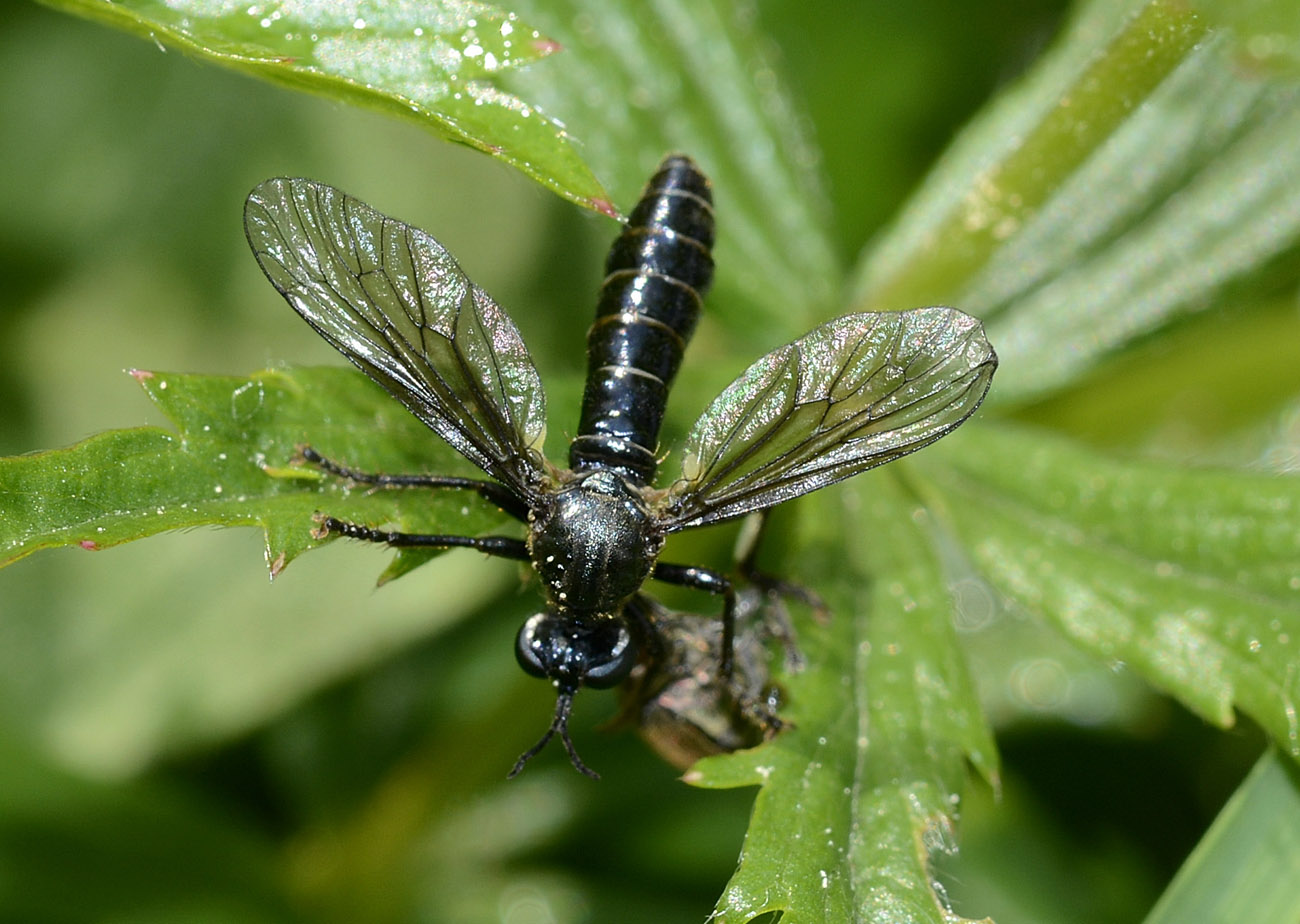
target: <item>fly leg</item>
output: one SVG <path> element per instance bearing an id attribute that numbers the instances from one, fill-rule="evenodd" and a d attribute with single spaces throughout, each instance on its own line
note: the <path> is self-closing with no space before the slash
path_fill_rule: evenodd
<path id="1" fill-rule="evenodd" d="M 528 506 L 524 501 L 503 485 L 493 481 L 467 478 L 421 474 L 384 474 L 358 471 L 323 456 L 310 446 L 304 445 L 299 447 L 299 452 L 304 460 L 327 473 L 359 483 L 385 488 L 393 487 L 398 488 L 415 487 L 461 489 L 473 491 L 511 516 L 523 522 L 527 522 Z"/>
<path id="2" fill-rule="evenodd" d="M 707 568 L 659 562 L 655 565 L 650 577 L 654 579 L 700 590 L 724 597 L 723 626 L 719 672 L 723 682 L 729 681 L 732 675 L 734 660 L 734 646 L 737 602 L 735 586 L 725 575 Z"/>
<path id="3" fill-rule="evenodd" d="M 763 619 L 768 636 L 778 641 L 783 648 L 786 668 L 791 673 L 801 671 L 806 663 L 798 646 L 786 601 L 792 599 L 809 607 L 817 619 L 823 623 L 829 619 L 829 609 L 816 592 L 802 585 L 759 570 L 756 565 L 758 550 L 768 522 L 768 509 L 750 516 L 746 521 L 737 540 L 735 553 L 738 573 L 748 583 L 761 593 L 766 603 Z"/>
<path id="4" fill-rule="evenodd" d="M 473 537 L 452 535 L 405 533 L 397 531 L 386 531 L 337 519 L 331 516 L 317 515 L 318 526 L 313 530 L 313 537 L 320 539 L 333 534 L 361 540 L 385 544 L 397 548 L 471 548 L 492 556 L 526 561 L 530 557 L 524 540 L 502 536 Z"/>
<path id="5" fill-rule="evenodd" d="M 472 537 L 453 535 L 408 533 L 381 530 L 318 513 L 313 536 L 320 539 L 332 534 L 360 540 L 386 544 L 396 548 L 472 548 L 489 555 L 520 560 L 528 560 L 527 547 L 522 540 L 501 536 Z M 298 448 L 305 461 L 330 474 L 356 482 L 384 488 L 420 487 L 471 490 L 517 519 L 527 521 L 527 505 L 503 485 L 492 481 L 421 474 L 390 474 L 362 472 L 326 458 L 308 445 Z"/>

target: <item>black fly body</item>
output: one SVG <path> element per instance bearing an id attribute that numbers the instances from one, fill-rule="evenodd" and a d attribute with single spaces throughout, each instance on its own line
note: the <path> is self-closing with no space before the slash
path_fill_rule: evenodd
<path id="1" fill-rule="evenodd" d="M 612 688 L 628 677 L 651 630 L 644 615 L 658 606 L 641 592 L 648 578 L 723 596 L 717 668 L 724 679 L 733 673 L 737 591 L 729 577 L 707 568 L 658 561 L 667 534 L 757 512 L 913 452 L 949 433 L 973 413 L 987 392 L 997 361 L 978 320 L 946 306 L 839 317 L 759 359 L 715 399 L 689 432 L 677 479 L 656 489 L 658 437 L 667 397 L 713 275 L 714 218 L 710 183 L 690 158 L 674 154 L 663 161 L 609 253 L 595 321 L 588 334 L 588 370 L 580 420 L 565 470 L 544 459 L 545 397 L 536 369 L 512 321 L 434 238 L 328 186 L 305 179 L 269 179 L 250 193 L 245 210 L 246 235 L 264 272 L 293 308 L 325 339 L 492 480 L 417 475 L 384 476 L 353 472 L 308 450 L 305 457 L 327 471 L 376 484 L 472 490 L 526 524 L 526 537 L 409 534 L 320 516 L 317 532 L 413 548 L 463 547 L 532 563 L 547 603 L 517 635 L 516 656 L 526 672 L 550 680 L 559 694 L 550 728 L 514 765 L 512 776 L 556 734 L 578 770 L 595 777 L 576 754 L 566 726 L 578 687 Z"/>

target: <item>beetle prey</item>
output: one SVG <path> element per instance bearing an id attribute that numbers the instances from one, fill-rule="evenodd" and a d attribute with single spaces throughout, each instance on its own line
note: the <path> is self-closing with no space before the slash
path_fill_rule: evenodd
<path id="1" fill-rule="evenodd" d="M 918 450 L 954 429 L 974 412 L 989 387 L 997 360 L 978 320 L 948 307 L 854 314 L 834 319 L 756 361 L 710 404 L 688 435 L 678 476 L 655 488 L 659 430 L 668 395 L 713 275 L 714 215 L 710 183 L 690 158 L 672 154 L 661 163 L 608 255 L 594 323 L 587 336 L 588 371 L 580 418 L 565 469 L 544 459 L 545 398 L 537 371 L 513 322 L 434 238 L 324 184 L 304 179 L 270 179 L 252 190 L 245 207 L 246 236 L 263 271 L 291 306 L 327 341 L 490 478 L 483 480 L 422 475 L 379 475 L 353 471 L 306 448 L 304 457 L 328 472 L 367 484 L 472 490 L 525 524 L 525 537 L 410 534 L 318 515 L 317 532 L 404 547 L 467 548 L 532 564 L 547 605 L 523 623 L 516 640 L 516 657 L 526 672 L 549 680 L 558 692 L 552 722 L 540 740 L 517 760 L 512 777 L 557 734 L 576 769 L 592 777 L 570 739 L 567 722 L 579 687 L 612 688 L 629 675 L 645 637 L 644 606 L 630 606 L 649 579 L 695 588 L 723 597 L 720 672 L 731 674 L 736 598 L 732 580 L 716 570 L 658 560 L 666 535 L 767 508 Z"/>

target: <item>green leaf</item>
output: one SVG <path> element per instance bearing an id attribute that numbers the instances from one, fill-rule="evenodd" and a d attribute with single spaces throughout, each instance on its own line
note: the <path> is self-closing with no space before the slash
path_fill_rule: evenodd
<path id="1" fill-rule="evenodd" d="M 1208 720 L 1228 728 L 1238 707 L 1265 728 L 1279 746 L 1300 758 L 1300 734 L 1295 705 L 1300 699 L 1300 678 L 1295 671 L 1300 649 L 1300 479 L 1229 471 L 1185 469 L 1157 462 L 1119 461 L 1038 432 L 986 426 L 975 441 L 948 440 L 917 460 L 915 467 L 925 475 L 922 492 L 964 544 L 988 582 L 1025 610 L 1052 624 L 1079 646 L 1107 660 L 1125 664 Z"/>
<path id="2" fill-rule="evenodd" d="M 501 90 L 500 74 L 550 55 L 560 47 L 512 14 L 484 3 L 431 0 L 417 4 L 391 4 L 352 0 L 320 4 L 245 4 L 214 0 L 46 0 L 50 5 L 120 28 L 270 81 L 410 119 L 452 141 L 490 153 L 577 204 L 613 215 L 608 195 L 590 171 L 565 128 L 526 100 Z"/>
<path id="3" fill-rule="evenodd" d="M 1230 28 L 1239 54 L 1247 68 L 1264 68 L 1294 77 L 1300 74 L 1300 9 L 1294 0 L 1193 0 L 1192 7 L 1214 24 Z"/>
<path id="4" fill-rule="evenodd" d="M 929 865 L 932 850 L 953 850 L 952 828 L 968 760 L 995 786 L 998 760 L 955 637 L 944 573 L 934 550 L 934 523 L 886 470 L 848 482 L 833 501 L 824 494 L 810 503 L 817 526 L 804 546 L 800 576 L 824 593 L 833 613 L 828 625 L 800 633 L 808 668 L 789 680 L 789 716 L 794 726 L 760 749 L 698 762 L 687 780 L 708 787 L 761 785 L 738 869 L 717 907 L 718 921 L 741 922 L 766 911 L 785 910 L 783 921 L 953 921 L 941 896 L 935 893 Z M 850 542 L 845 557 L 845 537 L 874 537 Z"/>
<path id="5" fill-rule="evenodd" d="M 1165 458 L 1198 457 L 1228 464 L 1286 470 L 1289 466 L 1285 422 L 1300 388 L 1300 364 L 1296 364 L 1293 344 L 1300 342 L 1300 315 L 1289 292 L 1259 299 L 1245 312 L 1233 306 L 1176 327 L 1097 366 L 1080 385 L 1034 405 L 1024 415 L 1025 419 L 1073 434 L 1090 445 L 1126 449 L 1142 444 Z"/>
<path id="6" fill-rule="evenodd" d="M 1298 245 L 1300 226 L 1300 86 L 1243 72 L 1234 62 L 1227 36 L 1207 33 L 1205 24 L 1184 5 L 1160 0 L 1144 5 L 1114 33 L 1091 15 L 1023 82 L 971 126 L 927 182 L 885 243 L 859 272 L 857 301 L 867 307 L 896 308 L 945 300 L 983 317 L 1003 362 L 993 403 L 1020 403 L 1072 383 L 1104 357 L 1208 304 L 1221 292 Z M 1289 260 L 1283 278 L 1296 279 L 1294 260 Z"/>
<path id="7" fill-rule="evenodd" d="M 906 304 L 925 294 L 917 289 L 953 294 L 1046 204 L 1070 175 L 1093 156 L 1182 61 L 1205 31 L 1194 16 L 1161 2 L 1147 3 L 1116 32 L 1109 16 L 1082 17 L 1049 56 L 1037 62 L 1033 73 L 986 111 L 955 143 L 891 232 L 888 242 L 860 269 L 859 298 L 869 304 Z M 1087 9 L 1113 13 L 1116 4 L 1093 3 Z"/>
<path id="8" fill-rule="evenodd" d="M 281 595 L 241 595 L 230 572 L 207 574 L 207 560 L 190 555 L 173 572 L 143 548 L 132 566 L 148 578 L 118 588 L 119 599 L 104 607 L 71 591 L 52 612 L 22 609 L 4 615 L 16 642 L 7 662 L 5 695 L 22 706 L 21 721 L 67 763 L 101 774 L 133 773 L 159 755 L 224 739 L 264 722 L 309 692 L 435 632 L 507 586 L 511 569 L 476 570 L 474 557 L 457 557 L 427 577 L 440 588 L 432 598 L 423 580 L 371 607 L 335 585 L 335 596 L 323 599 L 294 575 Z M 505 515 L 465 491 L 370 490 L 292 462 L 302 442 L 362 470 L 481 474 L 368 379 L 347 367 L 268 371 L 244 378 L 135 372 L 135 378 L 178 429 L 145 428 L 107 432 L 68 449 L 0 460 L 0 560 L 11 561 L 38 549 L 67 544 L 97 549 L 169 530 L 206 525 L 262 527 L 272 577 L 303 550 L 315 547 L 313 514 L 320 509 L 350 520 L 417 531 L 483 532 L 507 522 Z M 430 558 L 427 553 L 395 557 L 380 578 L 388 581 Z M 307 564 L 304 582 L 330 568 L 327 560 Z"/>
<path id="9" fill-rule="evenodd" d="M 1286 924 L 1295 920 L 1296 907 L 1300 907 L 1300 879 L 1294 873 L 1300 866 L 1300 771 L 1274 751 L 1267 751 L 1228 802 L 1145 921 L 1149 924 L 1173 924 L 1190 921 L 1224 924 L 1250 920 L 1254 924 Z"/>
<path id="10" fill-rule="evenodd" d="M 360 470 L 476 475 L 477 471 L 371 382 L 350 369 L 322 368 L 263 372 L 248 378 L 132 372 L 147 394 L 177 427 L 176 434 L 157 428 L 110 431 L 65 449 L 0 460 L 0 564 L 11 562 L 39 549 L 77 544 L 92 551 L 168 530 L 204 525 L 262 526 L 266 537 L 266 559 L 274 576 L 299 553 L 324 541 L 312 538 L 313 514 L 323 508 L 337 517 L 375 525 L 396 524 L 407 531 L 477 533 L 502 522 L 504 515 L 458 493 L 359 489 L 293 461 L 300 445 L 308 443 L 330 458 L 345 461 Z M 387 577 L 405 571 L 419 556 L 394 565 Z"/>

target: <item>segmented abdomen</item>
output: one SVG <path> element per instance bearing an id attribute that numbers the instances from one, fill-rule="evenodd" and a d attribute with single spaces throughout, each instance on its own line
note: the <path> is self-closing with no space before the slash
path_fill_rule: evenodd
<path id="1" fill-rule="evenodd" d="M 670 385 L 699 316 L 702 297 L 712 281 L 714 221 L 709 181 L 688 157 L 670 154 L 660 166 L 609 253 L 594 324 L 588 334 L 588 370 L 578 434 L 570 446 L 570 466 L 578 471 L 604 467 L 616 469 L 637 484 L 649 484 L 655 476 L 658 435 Z"/>

